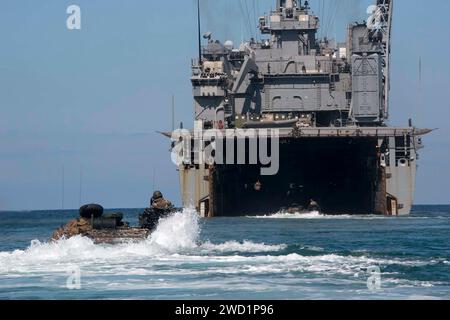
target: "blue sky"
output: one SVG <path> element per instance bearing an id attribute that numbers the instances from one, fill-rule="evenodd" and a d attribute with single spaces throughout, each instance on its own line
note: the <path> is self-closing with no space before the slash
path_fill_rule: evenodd
<path id="1" fill-rule="evenodd" d="M 171 94 L 176 94 L 176 121 L 191 127 L 193 110 L 190 83 L 190 59 L 196 55 L 196 12 L 194 0 L 157 1 L 151 0 L 2 0 L 0 14 L 0 210 L 60 209 L 63 166 L 65 173 L 65 208 L 79 207 L 79 186 L 80 166 L 83 170 L 82 203 L 97 202 L 109 208 L 146 206 L 153 188 L 153 171 L 156 171 L 155 183 L 168 197 L 179 203 L 178 179 L 176 169 L 170 162 L 167 140 L 154 132 L 171 128 Z M 446 0 L 423 1 L 397 0 L 395 9 L 391 106 L 391 125 L 405 125 L 411 116 L 419 126 L 440 129 L 425 139 L 426 149 L 422 150 L 418 176 L 416 203 L 450 203 L 450 131 L 447 124 L 450 113 L 449 99 L 450 69 L 448 33 L 450 29 L 450 2 Z M 212 31 L 215 37 L 222 40 L 231 39 L 236 43 L 256 34 L 254 18 L 273 6 L 276 0 L 202 0 L 203 31 Z M 343 0 L 339 6 L 332 0 L 325 0 L 327 10 L 319 10 L 321 1 L 310 0 L 311 5 L 323 18 L 329 36 L 344 40 L 346 23 L 365 18 L 365 10 L 371 1 Z M 80 5 L 82 12 L 82 31 L 69 31 L 66 27 L 66 8 L 72 4 Z M 423 89 L 420 95 L 418 79 L 418 60 L 421 55 L 423 63 Z"/>

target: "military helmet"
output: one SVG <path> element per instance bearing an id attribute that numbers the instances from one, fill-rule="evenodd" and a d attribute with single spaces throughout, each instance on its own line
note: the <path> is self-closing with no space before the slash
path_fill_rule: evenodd
<path id="1" fill-rule="evenodd" d="M 153 195 L 152 199 L 155 200 L 163 198 L 163 196 L 161 192 L 159 191 L 155 191 L 153 194 Z"/>

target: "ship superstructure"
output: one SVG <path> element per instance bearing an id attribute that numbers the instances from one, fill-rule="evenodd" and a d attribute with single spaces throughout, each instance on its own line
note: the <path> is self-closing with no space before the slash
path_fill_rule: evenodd
<path id="1" fill-rule="evenodd" d="M 377 0 L 373 7 L 373 14 L 367 23 L 355 23 L 348 26 L 347 41 L 338 44 L 331 40 L 318 38 L 319 18 L 313 14 L 307 1 L 293 0 L 277 0 L 276 10 L 258 20 L 263 40 L 245 42 L 236 49 L 231 41 L 221 42 L 213 39 L 211 32 L 204 35 L 207 44 L 201 48 L 199 57 L 192 62 L 192 76 L 196 129 L 222 131 L 229 141 L 241 140 L 238 130 L 261 129 L 277 130 L 279 141 L 279 169 L 276 174 L 261 175 L 262 163 L 195 163 L 192 159 L 198 158 L 194 154 L 203 152 L 211 143 L 199 147 L 192 138 L 192 157 L 178 164 L 184 206 L 193 205 L 206 217 L 263 214 L 273 213 L 288 208 L 305 208 L 313 200 L 319 204 L 322 212 L 332 214 L 381 214 L 400 215 L 409 214 L 413 203 L 415 178 L 418 156 L 417 152 L 421 147 L 421 136 L 429 132 L 409 125 L 401 128 L 388 126 L 389 108 L 391 35 L 393 0 Z M 247 140 L 247 156 L 251 151 Z"/>

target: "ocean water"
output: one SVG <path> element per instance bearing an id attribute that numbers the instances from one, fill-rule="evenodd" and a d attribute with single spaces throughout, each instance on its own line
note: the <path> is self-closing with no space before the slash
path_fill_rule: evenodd
<path id="1" fill-rule="evenodd" d="M 0 299 L 450 299 L 450 206 L 417 206 L 409 217 L 349 216 L 323 216 L 316 212 L 305 215 L 276 214 L 262 217 L 199 219 L 194 211 L 187 209 L 161 221 L 156 231 L 145 241 L 115 245 L 94 245 L 91 240 L 80 237 L 54 242 L 48 242 L 53 230 L 77 215 L 77 211 L 0 212 Z M 140 210 L 121 210 L 132 224 L 137 224 L 136 218 Z"/>

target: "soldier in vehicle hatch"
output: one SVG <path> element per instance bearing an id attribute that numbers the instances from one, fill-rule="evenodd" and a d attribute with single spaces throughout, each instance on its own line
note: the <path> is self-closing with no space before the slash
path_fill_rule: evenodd
<path id="1" fill-rule="evenodd" d="M 162 210 L 172 209 L 173 207 L 172 203 L 164 198 L 161 192 L 159 191 L 155 191 L 151 200 L 151 208 Z"/>
<path id="2" fill-rule="evenodd" d="M 139 224 L 140 228 L 152 230 L 156 229 L 157 226 L 160 219 L 165 217 L 174 212 L 175 209 L 171 202 L 165 199 L 160 191 L 155 191 L 151 199 L 149 208 L 145 209 L 143 213 L 139 215 Z"/>

